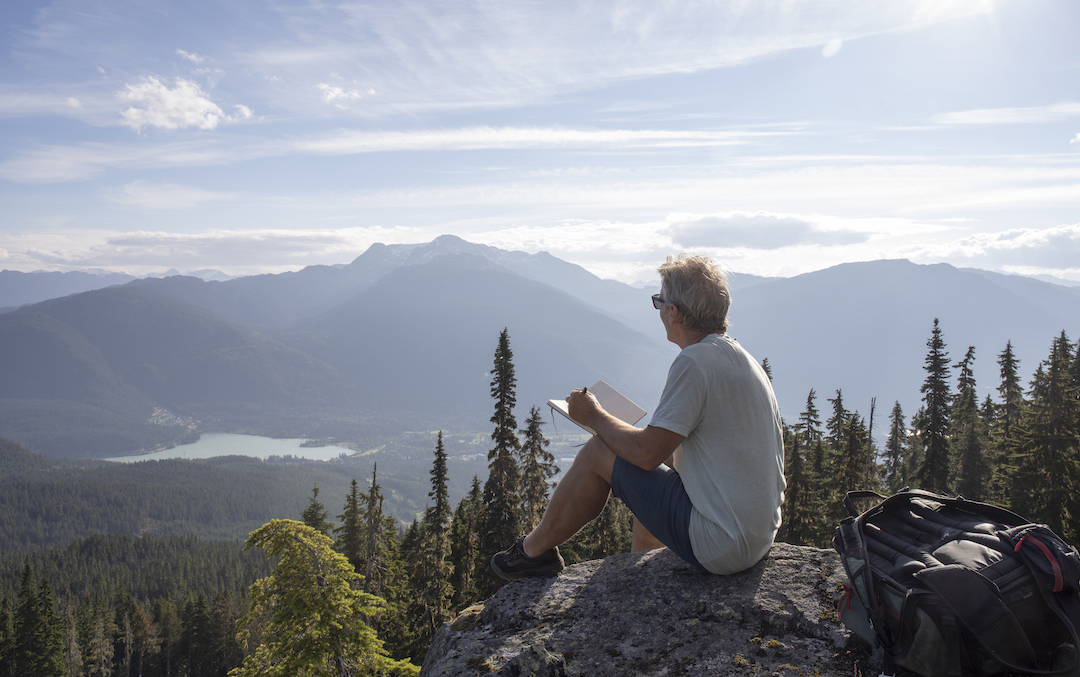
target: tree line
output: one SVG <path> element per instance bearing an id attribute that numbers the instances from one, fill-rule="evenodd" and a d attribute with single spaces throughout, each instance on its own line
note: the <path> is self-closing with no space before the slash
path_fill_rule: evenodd
<path id="1" fill-rule="evenodd" d="M 951 361 L 940 323 L 935 319 L 927 344 L 921 407 L 908 419 L 897 400 L 888 417 L 888 432 L 884 448 L 879 449 L 872 439 L 873 403 L 869 419 L 845 407 L 841 390 L 837 390 L 824 414 L 818 408 L 816 391 L 811 389 L 796 423 L 784 426 L 787 488 L 779 541 L 827 548 L 838 522 L 847 514 L 842 502 L 847 491 L 866 488 L 889 494 L 910 487 L 998 504 L 1049 527 L 1073 544 L 1080 540 L 1080 344 L 1072 344 L 1064 331 L 1052 340 L 1049 355 L 1038 364 L 1025 389 L 1010 340 L 996 356 L 999 374 L 995 397 L 988 393 L 980 400 L 974 375 L 975 347 L 968 347 L 959 360 Z"/>

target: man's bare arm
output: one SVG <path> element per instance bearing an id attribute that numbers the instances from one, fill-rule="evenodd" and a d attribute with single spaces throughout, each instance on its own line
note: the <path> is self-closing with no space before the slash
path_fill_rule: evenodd
<path id="1" fill-rule="evenodd" d="M 632 464 L 646 470 L 652 470 L 671 458 L 674 451 L 684 439 L 681 435 L 659 427 L 648 426 L 643 429 L 636 428 L 614 417 L 604 410 L 593 396 L 581 389 L 572 392 L 567 399 L 571 418 L 595 430 L 598 436 L 620 457 Z"/>

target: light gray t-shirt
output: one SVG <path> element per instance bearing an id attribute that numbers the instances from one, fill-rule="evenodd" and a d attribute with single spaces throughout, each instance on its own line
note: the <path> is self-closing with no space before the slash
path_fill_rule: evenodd
<path id="1" fill-rule="evenodd" d="M 768 552 L 780 523 L 784 488 L 784 453 L 779 409 L 768 377 L 758 363 L 733 339 L 725 335 L 711 334 L 698 343 L 686 347 L 673 361 L 661 400 L 649 424 L 686 437 L 673 459 L 693 507 L 689 531 L 695 556 L 706 569 L 715 574 L 733 574 L 751 567 Z"/>

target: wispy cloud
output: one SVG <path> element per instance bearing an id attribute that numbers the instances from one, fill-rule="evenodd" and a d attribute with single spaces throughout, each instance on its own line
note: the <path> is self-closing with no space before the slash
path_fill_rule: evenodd
<path id="1" fill-rule="evenodd" d="M 343 154 L 394 151 L 443 150 L 582 148 L 701 147 L 744 144 L 758 138 L 795 134 L 787 131 L 696 131 L 601 129 L 579 129 L 555 127 L 482 127 L 395 132 L 346 131 L 296 142 L 295 149 L 309 152 Z"/>
<path id="2" fill-rule="evenodd" d="M 414 242 L 431 241 L 429 235 L 404 228 L 372 228 L 216 230 L 188 234 L 147 231 L 121 233 L 104 231 L 68 233 L 69 237 L 49 239 L 47 247 L 33 247 L 35 241 L 25 237 L 0 236 L 0 244 L 7 252 L 6 262 L 23 264 L 24 268 L 38 266 L 67 270 L 94 267 L 123 270 L 139 274 L 170 268 L 216 268 L 232 274 L 250 274 L 268 271 L 296 270 L 307 265 L 349 262 L 375 242 Z"/>
<path id="3" fill-rule="evenodd" d="M 118 204 L 152 210 L 174 210 L 185 209 L 216 201 L 229 200 L 236 196 L 232 193 L 207 190 L 197 187 L 166 183 L 154 183 L 138 180 L 125 185 L 118 190 L 109 191 L 106 195 L 109 200 Z"/>
<path id="4" fill-rule="evenodd" d="M 181 49 L 177 49 L 176 54 L 196 64 L 201 64 L 208 59 L 207 57 L 194 53 L 190 53 L 185 51 Z"/>
<path id="5" fill-rule="evenodd" d="M 1080 117 L 1080 102 L 1065 102 L 1046 106 L 1010 108 L 980 109 L 939 114 L 933 118 L 935 123 L 948 125 L 989 125 L 1012 124 L 1035 124 L 1060 121 Z"/>

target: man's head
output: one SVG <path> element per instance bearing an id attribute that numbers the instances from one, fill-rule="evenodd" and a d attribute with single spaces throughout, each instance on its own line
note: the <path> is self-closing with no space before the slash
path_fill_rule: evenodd
<path id="1" fill-rule="evenodd" d="M 680 321 L 687 329 L 708 333 L 725 332 L 728 325 L 726 317 L 730 304 L 730 296 L 724 274 L 717 263 L 710 257 L 681 254 L 676 258 L 670 254 L 658 270 L 662 279 L 661 295 L 666 302 L 676 305 L 679 309 Z"/>

